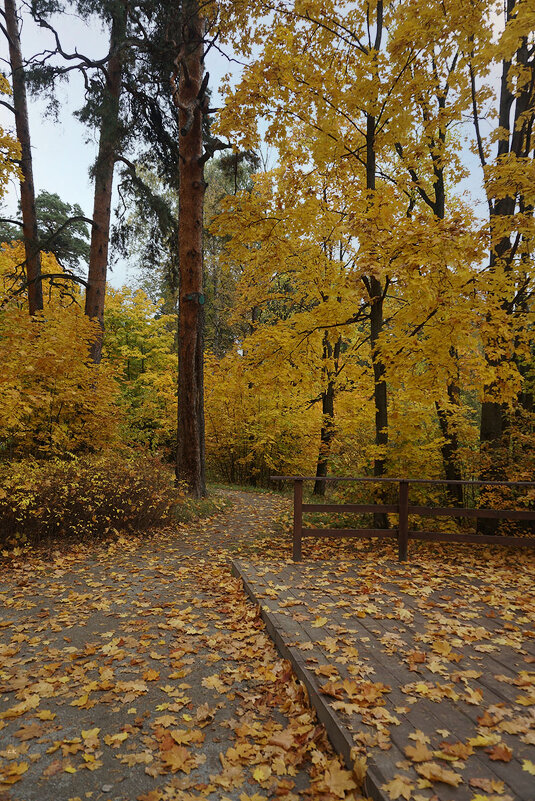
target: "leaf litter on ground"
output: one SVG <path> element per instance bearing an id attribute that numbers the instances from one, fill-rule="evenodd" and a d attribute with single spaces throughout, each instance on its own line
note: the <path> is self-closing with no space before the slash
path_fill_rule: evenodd
<path id="1" fill-rule="evenodd" d="M 214 799 L 237 801 L 266 801 L 271 798 L 308 801 L 360 800 L 357 781 L 335 755 L 289 664 L 280 658 L 265 631 L 257 609 L 246 598 L 240 581 L 232 576 L 227 562 L 228 553 L 254 544 L 271 529 L 274 518 L 287 508 L 287 500 L 276 496 L 229 493 L 236 506 L 220 515 L 157 532 L 145 541 L 120 537 L 85 550 L 79 545 L 55 550 L 52 561 L 26 548 L 12 554 L 0 581 L 0 794 L 1 801 L 79 801 L 106 798 L 116 801 L 152 801 Z"/>
<path id="2" fill-rule="evenodd" d="M 419 547 L 410 565 L 396 565 L 391 545 L 345 541 L 307 543 L 306 559 L 319 596 L 288 598 L 275 574 L 289 564 L 288 498 L 229 491 L 236 506 L 215 517 L 159 531 L 145 541 L 120 539 L 85 551 L 77 546 L 55 554 L 51 563 L 30 552 L 15 553 L 0 587 L 0 693 L 0 799 L 14 801 L 100 799 L 151 801 L 209 799 L 237 801 L 359 799 L 367 752 L 391 747 L 390 730 L 420 697 L 435 704 L 463 702 L 478 710 L 474 736 L 462 739 L 444 726 L 433 739 L 417 729 L 409 734 L 397 772 L 381 788 L 388 799 L 449 798 L 448 792 L 465 787 L 474 801 L 510 800 L 505 783 L 494 774 L 476 775 L 466 768 L 472 755 L 506 767 L 512 759 L 526 777 L 535 771 L 533 758 L 521 759 L 514 742 L 535 746 L 535 659 L 524 647 L 535 639 L 534 557 L 497 548 L 470 549 L 436 545 Z M 332 750 L 288 664 L 279 658 L 255 609 L 228 568 L 228 555 L 252 560 L 276 576 L 265 591 L 278 602 L 281 613 L 310 622 L 312 640 L 299 646 L 306 653 L 319 641 L 325 658 L 308 663 L 339 716 L 359 716 L 354 771 L 347 771 Z M 385 707 L 392 688 L 373 679 L 373 667 L 362 665 L 357 644 L 346 639 L 330 619 L 334 610 L 346 620 L 391 621 L 397 630 L 377 632 L 382 650 L 399 658 L 415 678 L 401 688 L 405 699 L 391 714 Z M 518 654 L 521 667 L 513 673 L 509 664 L 494 679 L 514 691 L 511 709 L 488 703 L 478 684 L 480 662 L 506 647 Z M 359 557 L 360 584 L 347 594 L 347 563 L 354 564 Z M 414 599 L 426 621 L 422 631 L 412 632 Z M 477 620 L 484 606 L 491 631 Z M 286 525 L 274 532 L 273 520 L 285 516 Z M 453 582 L 460 591 L 456 597 L 443 589 Z M 342 667 L 349 665 L 352 675 L 344 677 Z M 462 663 L 470 646 L 470 665 Z"/>

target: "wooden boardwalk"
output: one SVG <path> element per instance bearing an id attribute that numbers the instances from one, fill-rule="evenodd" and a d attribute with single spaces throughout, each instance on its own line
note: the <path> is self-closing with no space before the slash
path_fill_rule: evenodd
<path id="1" fill-rule="evenodd" d="M 460 572 L 453 563 L 434 572 L 416 563 L 402 565 L 369 557 L 362 561 L 285 563 L 233 562 L 233 571 L 242 578 L 248 594 L 260 605 L 267 628 L 283 656 L 290 659 L 299 678 L 303 681 L 332 742 L 349 766 L 367 756 L 366 793 L 378 801 L 398 798 L 441 801 L 535 801 L 535 590 L 532 571 L 484 569 Z"/>

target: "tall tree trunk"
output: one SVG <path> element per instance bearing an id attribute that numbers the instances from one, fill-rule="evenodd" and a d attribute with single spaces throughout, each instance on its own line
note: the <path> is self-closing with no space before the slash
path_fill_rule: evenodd
<path id="1" fill-rule="evenodd" d="M 408 171 L 413 182 L 413 188 L 423 201 L 430 208 L 437 219 L 444 220 L 446 207 L 446 193 L 444 173 L 445 149 L 447 138 L 447 127 L 439 115 L 437 134 L 430 139 L 429 152 L 433 170 L 432 191 L 423 187 L 414 168 L 409 166 Z M 458 445 L 458 437 L 450 410 L 439 402 L 434 401 L 441 432 L 445 441 L 441 448 L 445 477 L 449 480 L 461 481 L 462 477 L 460 463 L 457 457 Z M 456 378 L 450 377 L 447 386 L 448 401 L 450 409 L 460 407 L 460 393 Z M 439 110 L 446 112 L 450 83 L 448 78 L 446 85 L 441 88 L 437 86 L 436 98 Z M 463 496 L 461 485 L 453 485 L 447 492 L 453 504 L 462 505 Z M 450 357 L 456 366 L 458 365 L 458 351 L 452 344 L 449 350 Z M 399 156 L 403 158 L 403 146 L 397 142 L 396 147 Z M 450 75 L 454 71 L 457 61 L 456 56 L 451 64 Z M 422 106 L 423 121 L 427 119 L 427 108 Z M 412 203 L 407 214 L 411 215 Z M 447 119 L 447 114 L 444 114 L 443 120 Z"/>
<path id="2" fill-rule="evenodd" d="M 179 108 L 179 119 L 181 132 L 179 174 L 179 269 L 180 273 L 179 306 L 178 434 L 176 475 L 178 480 L 185 483 L 191 496 L 200 497 L 206 495 L 204 450 L 203 345 L 204 311 L 203 280 L 203 209 L 205 189 L 202 154 L 203 147 L 202 124 L 204 103 L 203 62 L 204 47 L 203 42 L 204 27 L 197 1 L 184 2 L 183 46 L 179 56 L 180 76 L 176 101 Z"/>
<path id="3" fill-rule="evenodd" d="M 512 63 L 506 59 L 502 64 L 502 71 L 498 112 L 498 123 L 502 131 L 507 131 L 510 136 L 500 136 L 497 148 L 497 160 L 511 156 L 521 159 L 533 158 L 533 113 L 529 113 L 533 108 L 533 85 L 535 78 L 535 63 L 529 53 L 528 38 L 523 38 L 516 53 L 516 61 L 530 77 L 516 94 L 513 93 L 510 78 Z M 492 384 L 485 387 L 485 398 L 482 404 L 480 432 L 480 441 L 482 458 L 480 476 L 482 480 L 503 479 L 508 473 L 510 429 L 508 407 L 499 401 L 499 387 Z M 514 314 L 518 305 L 522 303 L 522 297 L 517 296 L 514 280 L 513 262 L 515 250 L 509 235 L 503 235 L 491 245 L 489 273 L 502 269 L 505 276 L 511 276 L 511 292 L 503 297 L 501 307 L 509 316 Z M 491 234 L 495 228 L 504 230 L 502 220 L 515 214 L 515 210 L 527 212 L 523 195 L 495 197 L 488 193 Z M 497 336 L 496 341 L 489 343 L 490 349 L 498 352 L 498 357 L 488 357 L 489 364 L 497 368 L 507 357 L 507 343 Z M 495 520 L 478 520 L 478 530 L 486 534 L 495 533 L 498 527 Z M 517 0 L 507 0 L 506 13 L 506 23 L 515 16 Z M 475 82 L 473 78 L 474 109 L 477 113 L 477 103 L 475 97 Z M 480 146 L 480 153 L 484 167 L 483 150 Z M 480 136 L 476 125 L 476 135 Z"/>
<path id="4" fill-rule="evenodd" d="M 99 364 L 101 360 L 104 328 L 104 314 L 109 242 L 113 176 L 115 163 L 118 153 L 120 134 L 119 109 L 123 66 L 123 46 L 126 33 L 127 3 L 118 5 L 112 24 L 110 38 L 110 58 L 107 64 L 98 154 L 95 169 L 93 220 L 91 236 L 89 264 L 85 305 L 85 314 L 100 323 L 100 335 L 90 348 L 90 354 L 94 364 Z"/>
<path id="5" fill-rule="evenodd" d="M 458 438 L 454 420 L 450 411 L 444 408 L 437 402 L 436 407 L 440 428 L 445 441 L 441 448 L 445 476 L 447 480 L 460 481 L 462 477 L 461 468 L 458 458 Z M 433 161 L 434 179 L 434 203 L 432 207 L 436 218 L 445 220 L 446 193 L 443 164 L 441 154 L 432 150 L 431 156 Z M 460 407 L 460 392 L 456 375 L 455 380 L 451 377 L 447 386 L 447 392 L 449 404 L 452 409 Z M 450 502 L 458 506 L 463 506 L 463 492 L 462 485 L 449 485 L 447 492 Z M 449 354 L 458 371 L 458 353 L 456 348 L 452 345 L 449 350 Z M 438 134 L 438 139 L 445 148 L 446 136 L 446 129 L 441 127 Z M 441 110 L 446 108 L 446 94 L 438 96 L 438 103 Z"/>
<path id="6" fill-rule="evenodd" d="M 341 338 L 338 339 L 333 349 L 328 339 L 327 331 L 324 336 L 323 348 L 324 370 L 327 381 L 327 386 L 322 392 L 322 422 L 320 436 L 320 443 L 316 471 L 316 478 L 327 476 L 330 455 L 335 432 L 335 412 L 334 408 L 335 392 L 335 375 L 338 369 L 338 362 L 341 346 Z M 315 480 L 313 495 L 325 496 L 326 482 Z M 329 362 L 334 355 L 334 372 L 330 367 Z"/>
<path id="7" fill-rule="evenodd" d="M 24 72 L 15 0 L 5 0 L 5 17 L 9 46 L 9 52 L 12 74 L 13 105 L 15 110 L 16 133 L 21 146 L 21 171 L 24 179 L 20 184 L 22 216 L 28 290 L 28 300 L 30 316 L 43 309 L 43 297 L 41 277 L 41 264 L 35 203 L 35 193 L 33 175 L 31 146 Z"/>
<path id="8" fill-rule="evenodd" d="M 461 466 L 458 457 L 458 440 L 455 421 L 450 410 L 436 402 L 435 406 L 440 427 L 444 440 L 441 451 L 445 476 L 447 480 L 458 481 L 462 480 Z M 446 196 L 444 169 L 440 153 L 432 152 L 434 175 L 434 198 L 431 207 L 436 217 L 441 220 L 445 220 Z M 457 377 L 450 377 L 447 387 L 447 392 L 450 409 L 460 409 L 460 392 Z M 448 502 L 459 506 L 463 506 L 463 489 L 461 484 L 448 485 L 447 492 Z M 458 374 L 458 350 L 452 345 L 448 351 Z M 446 128 L 440 128 L 438 138 L 444 147 L 446 139 Z M 445 109 L 446 97 L 443 95 L 438 98 L 439 107 Z"/>
<path id="9" fill-rule="evenodd" d="M 528 113 L 533 101 L 532 93 L 535 70 L 533 59 L 529 54 L 527 37 L 521 43 L 516 55 L 517 61 L 528 75 L 531 71 L 531 80 L 526 80 L 523 88 L 517 95 L 513 94 L 510 81 L 511 61 L 506 60 L 502 64 L 502 69 L 498 113 L 498 123 L 501 130 L 510 132 L 510 136 L 500 136 L 497 148 L 497 159 L 513 155 L 519 158 L 529 159 L 533 146 L 533 120 Z M 482 405 L 480 440 L 484 454 L 488 457 L 483 460 L 482 479 L 499 479 L 504 477 L 504 461 L 506 448 L 507 420 L 508 412 L 507 407 L 495 399 L 496 393 L 494 386 L 490 385 L 484 389 L 487 398 Z M 494 198 L 489 195 L 490 223 L 492 230 L 496 221 L 514 214 L 517 203 L 520 209 L 523 205 L 523 198 L 512 196 Z M 510 236 L 502 236 L 500 240 L 494 245 L 490 255 L 490 270 L 491 274 L 496 268 L 503 268 L 507 274 L 512 272 L 512 266 L 509 262 L 512 248 Z M 506 23 L 514 17 L 517 0 L 507 0 L 506 13 Z M 502 308 L 511 315 L 515 311 L 509 298 L 503 298 Z M 500 363 L 489 359 L 489 363 L 496 365 Z M 501 342 L 490 344 L 501 346 Z"/>
<path id="10" fill-rule="evenodd" d="M 374 380 L 375 430 L 375 443 L 379 451 L 374 460 L 374 476 L 380 477 L 384 475 L 386 471 L 385 451 L 388 444 L 388 416 L 386 374 L 386 369 L 378 348 L 378 341 L 383 328 L 384 321 L 383 310 L 383 299 L 384 289 L 381 281 L 372 275 L 367 278 L 370 298 L 370 341 Z M 376 189 L 375 116 L 368 114 L 367 119 L 366 142 L 366 185 L 370 194 L 375 193 Z M 388 528 L 388 519 L 386 513 L 375 513 L 374 518 L 374 526 L 378 528 Z M 377 499 L 381 502 L 384 496 L 382 488 L 376 492 Z"/>
<path id="11" fill-rule="evenodd" d="M 447 389 L 450 410 L 437 401 L 435 406 L 440 427 L 444 440 L 441 450 L 445 476 L 446 480 L 457 481 L 461 480 L 461 472 L 457 457 L 458 449 L 458 438 L 450 409 L 456 408 L 460 407 L 459 388 L 455 383 L 449 383 Z M 463 489 L 461 484 L 448 485 L 447 494 L 450 502 L 458 506 L 463 506 Z M 457 356 L 455 349 L 451 347 L 453 357 Z"/>

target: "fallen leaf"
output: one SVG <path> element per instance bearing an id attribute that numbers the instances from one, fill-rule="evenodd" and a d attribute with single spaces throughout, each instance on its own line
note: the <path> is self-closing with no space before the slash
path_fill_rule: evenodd
<path id="1" fill-rule="evenodd" d="M 422 741 L 418 741 L 416 746 L 412 746 L 408 745 L 405 749 L 405 755 L 414 762 L 422 762 L 432 760 L 433 754 Z"/>
<path id="2" fill-rule="evenodd" d="M 430 762 L 426 763 L 418 764 L 415 767 L 416 771 L 422 776 L 432 782 L 442 782 L 456 787 L 463 781 L 461 775 L 445 768 L 434 762 Z"/>
<path id="3" fill-rule="evenodd" d="M 486 750 L 491 760 L 496 761 L 510 762 L 513 755 L 513 750 L 503 743 L 499 743 L 492 748 Z"/>
<path id="4" fill-rule="evenodd" d="M 403 798 L 409 801 L 411 797 L 414 784 L 410 779 L 404 776 L 398 775 L 394 777 L 394 779 L 387 783 L 382 785 L 382 789 L 386 791 L 392 801 L 396 801 L 396 799 Z"/>

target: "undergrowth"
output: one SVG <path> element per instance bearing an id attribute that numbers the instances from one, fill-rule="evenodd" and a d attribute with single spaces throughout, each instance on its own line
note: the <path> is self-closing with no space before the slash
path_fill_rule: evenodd
<path id="1" fill-rule="evenodd" d="M 92 539 L 122 531 L 133 532 L 145 532 L 172 519 L 177 510 L 186 503 L 184 492 L 174 487 L 168 468 L 156 458 L 140 453 L 109 452 L 105 454 L 80 457 L 69 461 L 59 460 L 38 461 L 30 459 L 0 464 L 0 545 L 38 543 L 58 538 Z"/>

